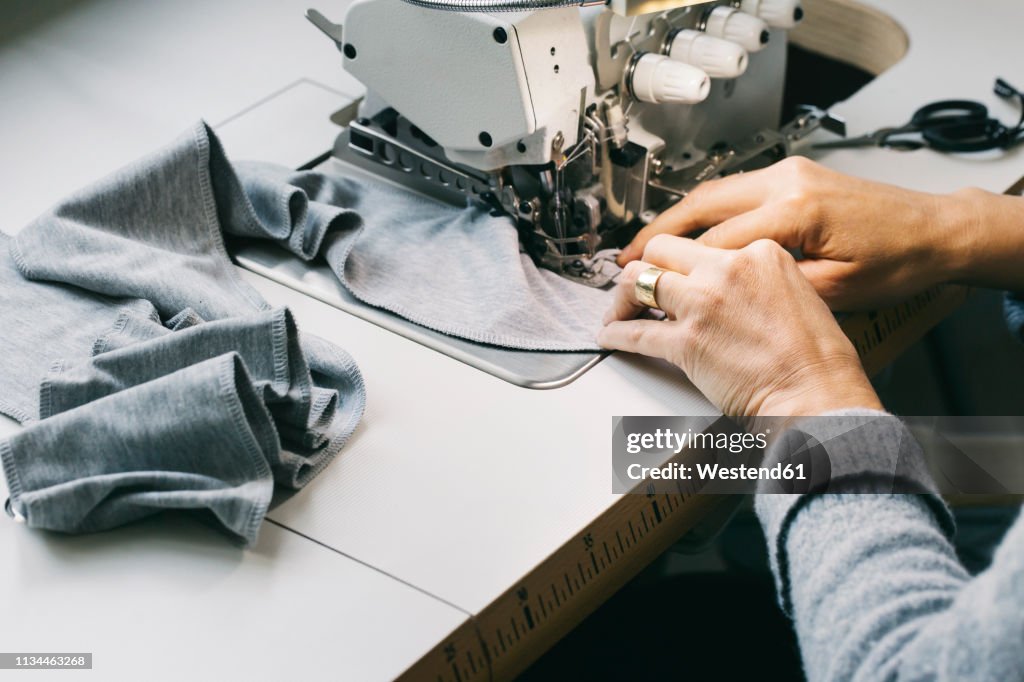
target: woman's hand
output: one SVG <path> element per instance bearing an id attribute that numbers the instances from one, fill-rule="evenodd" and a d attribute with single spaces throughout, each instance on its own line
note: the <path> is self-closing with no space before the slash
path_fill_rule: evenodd
<path id="1" fill-rule="evenodd" d="M 852 345 L 836 323 L 831 312 L 806 279 L 792 256 L 773 241 L 761 240 L 739 250 L 723 250 L 679 237 L 660 235 L 649 240 L 641 262 L 630 263 L 624 271 L 597 341 L 604 347 L 663 358 L 680 367 L 697 387 L 728 416 L 801 416 L 848 408 L 881 408 Z M 638 275 L 653 265 L 666 270 L 657 283 L 656 298 L 668 320 L 633 319 L 644 309 L 636 300 L 634 286 Z"/>
<path id="2" fill-rule="evenodd" d="M 801 252 L 804 259 L 797 265 L 825 301 L 835 310 L 860 310 L 895 302 L 942 282 L 979 278 L 969 271 L 986 257 L 981 251 L 998 251 L 1001 247 L 979 244 L 978 237 L 996 227 L 983 219 L 984 209 L 1007 199 L 1018 209 L 1013 234 L 1024 235 L 1024 207 L 1019 200 L 971 190 L 947 196 L 924 194 L 843 175 L 803 158 L 793 157 L 765 169 L 704 183 L 640 232 L 619 258 L 621 265 L 640 257 L 651 238 L 658 234 L 682 235 L 710 227 L 698 240 L 708 246 L 736 250 L 764 237 Z M 1024 243 L 1021 236 L 1015 252 L 1020 256 Z"/>

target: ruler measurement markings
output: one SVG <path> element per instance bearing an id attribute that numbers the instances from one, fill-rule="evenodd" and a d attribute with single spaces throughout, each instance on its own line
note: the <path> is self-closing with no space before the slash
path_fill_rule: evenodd
<path id="1" fill-rule="evenodd" d="M 511 628 L 511 634 L 501 627 L 494 629 L 495 640 L 487 643 L 486 638 L 478 638 L 474 645 L 485 654 L 479 659 L 480 665 L 474 666 L 472 655 L 467 651 L 467 661 L 460 668 L 454 664 L 438 678 L 448 682 L 475 682 L 486 679 L 502 679 L 501 673 L 495 674 L 493 665 L 499 665 L 499 671 L 508 669 L 518 663 L 495 663 L 509 658 L 513 661 L 520 660 L 514 652 L 529 642 L 537 631 L 544 632 L 543 623 L 560 621 L 552 618 L 575 597 L 583 598 L 584 587 L 596 582 L 596 578 L 627 555 L 626 548 L 641 551 L 648 543 L 639 541 L 650 536 L 652 540 L 658 536 L 653 531 L 668 518 L 671 512 L 682 507 L 682 502 L 686 500 L 686 493 L 679 493 L 678 498 L 667 493 L 661 504 L 636 495 L 631 502 L 632 509 L 622 516 L 608 528 L 590 532 L 590 537 L 579 536 L 582 546 L 575 550 L 578 579 L 566 572 L 561 573 L 570 595 L 550 582 L 544 583 L 551 591 L 554 602 L 537 594 L 538 610 L 533 610 L 523 596 L 532 593 L 532 577 L 527 577 L 512 595 L 516 600 L 516 609 L 510 616 L 506 610 L 507 626 Z M 592 548 L 599 540 L 606 556 L 599 558 Z M 635 541 L 631 543 L 621 532 L 628 527 Z M 583 564 L 589 555 L 590 560 L 585 572 Z M 646 524 L 646 533 L 637 523 Z M 609 546 L 613 533 L 616 542 Z M 650 519 L 646 518 L 653 510 L 655 515 Z M 571 541 L 563 547 L 570 547 L 576 541 Z M 488 649 L 494 654 L 490 657 L 486 656 Z"/>

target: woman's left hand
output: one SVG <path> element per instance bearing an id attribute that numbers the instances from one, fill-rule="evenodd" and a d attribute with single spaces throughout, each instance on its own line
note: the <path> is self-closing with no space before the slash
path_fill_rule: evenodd
<path id="1" fill-rule="evenodd" d="M 604 347 L 663 358 L 678 366 L 702 392 L 728 416 L 807 416 L 848 408 L 882 408 L 853 347 L 790 254 L 774 242 L 762 239 L 736 251 L 712 248 L 682 237 L 658 235 L 647 244 L 642 261 L 631 262 L 624 271 L 597 341 Z M 668 320 L 635 319 L 644 309 L 635 297 L 635 282 L 640 273 L 653 266 L 666 270 L 657 283 L 656 299 Z"/>

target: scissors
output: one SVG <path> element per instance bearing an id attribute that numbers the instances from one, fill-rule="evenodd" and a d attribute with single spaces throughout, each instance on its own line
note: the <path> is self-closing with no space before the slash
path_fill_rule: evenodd
<path id="1" fill-rule="evenodd" d="M 990 115 L 988 108 L 983 103 L 967 100 L 943 100 L 925 106 L 917 110 L 909 122 L 903 126 L 882 128 L 871 133 L 857 137 L 821 143 L 813 146 L 819 149 L 851 149 L 873 147 L 889 148 L 904 151 L 915 151 L 926 147 L 942 152 L 976 152 L 997 149 L 1010 149 L 1024 138 L 1024 116 L 1015 128 L 1010 128 Z M 1024 108 L 1024 94 L 999 78 L 995 91 L 1002 97 L 1017 97 Z"/>

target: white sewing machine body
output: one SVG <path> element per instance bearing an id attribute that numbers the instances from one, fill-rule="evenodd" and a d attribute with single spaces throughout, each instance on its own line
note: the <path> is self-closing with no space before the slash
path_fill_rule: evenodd
<path id="1" fill-rule="evenodd" d="M 708 2 L 632 16 L 619 15 L 627 7 L 565 7 L 512 12 L 442 11 L 397 0 L 356 0 L 348 10 L 342 28 L 313 10 L 308 17 L 339 46 L 345 68 L 368 89 L 335 150 L 350 160 L 366 162 L 421 190 L 427 185 L 456 202 L 468 196 L 488 202 L 516 219 L 525 248 L 540 264 L 597 287 L 608 281 L 592 260 L 600 249 L 622 245 L 641 226 L 706 178 L 776 161 L 787 153 L 792 131 L 779 134 L 786 61 L 786 32 L 803 14 L 796 0 L 745 0 L 741 3 Z"/>

